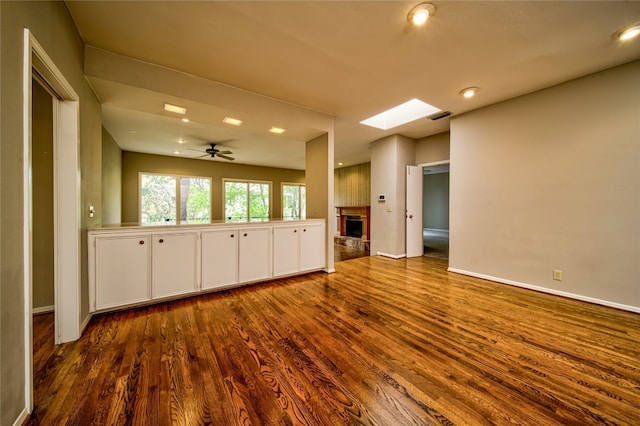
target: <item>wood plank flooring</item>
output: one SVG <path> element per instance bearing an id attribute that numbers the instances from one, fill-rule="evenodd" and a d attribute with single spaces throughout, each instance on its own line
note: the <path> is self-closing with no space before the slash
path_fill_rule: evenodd
<path id="1" fill-rule="evenodd" d="M 381 425 L 509 425 L 640 425 L 640 315 L 503 285 L 446 272 L 446 262 L 424 257 L 396 260 L 379 257 L 365 257 L 336 263 L 336 274 L 316 273 L 153 306 L 94 317 L 79 341 L 55 347 L 52 342 L 51 314 L 34 317 L 35 410 L 27 424 L 112 425 L 327 425 L 350 424 Z"/>

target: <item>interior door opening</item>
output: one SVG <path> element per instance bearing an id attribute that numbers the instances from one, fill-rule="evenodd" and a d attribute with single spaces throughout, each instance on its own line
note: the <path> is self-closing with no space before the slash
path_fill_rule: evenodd
<path id="1" fill-rule="evenodd" d="M 443 259 L 448 259 L 449 249 L 449 160 L 424 164 L 417 166 L 407 166 L 406 185 L 406 257 L 428 256 Z"/>
<path id="2" fill-rule="evenodd" d="M 423 234 L 424 256 L 432 257 L 442 259 L 448 259 L 449 253 L 449 163 L 423 167 Z"/>

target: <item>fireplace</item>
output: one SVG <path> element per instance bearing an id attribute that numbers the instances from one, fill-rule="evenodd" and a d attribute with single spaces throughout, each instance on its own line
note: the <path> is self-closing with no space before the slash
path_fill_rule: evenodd
<path id="1" fill-rule="evenodd" d="M 358 238 L 362 238 L 363 232 L 363 221 L 360 216 L 347 216 L 345 224 L 346 224 L 345 235 L 351 237 Z"/>
<path id="2" fill-rule="evenodd" d="M 350 206 L 348 207 L 336 207 L 336 223 L 338 235 L 343 237 L 358 238 L 364 240 L 368 240 L 370 231 L 370 226 L 369 222 L 370 210 L 370 206 Z"/>

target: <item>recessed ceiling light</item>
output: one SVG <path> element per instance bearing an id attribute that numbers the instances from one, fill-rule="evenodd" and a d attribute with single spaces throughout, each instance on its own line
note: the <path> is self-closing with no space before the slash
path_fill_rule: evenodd
<path id="1" fill-rule="evenodd" d="M 479 89 L 476 87 L 469 87 L 460 91 L 459 94 L 466 98 L 470 98 L 474 96 L 478 91 Z"/>
<path id="2" fill-rule="evenodd" d="M 427 116 L 442 110 L 415 98 L 411 100 L 362 121 L 359 123 L 380 129 L 387 130 L 398 126 Z"/>
<path id="3" fill-rule="evenodd" d="M 176 140 L 178 144 L 184 144 L 185 142 L 185 140 L 181 138 L 180 138 Z"/>
<path id="4" fill-rule="evenodd" d="M 131 134 L 135 134 L 138 132 L 135 130 L 129 130 L 128 132 Z"/>
<path id="5" fill-rule="evenodd" d="M 632 39 L 640 35 L 640 23 L 636 23 L 622 29 L 614 34 L 615 38 L 621 41 L 627 41 Z"/>
<path id="6" fill-rule="evenodd" d="M 274 127 L 272 127 L 269 131 L 276 134 L 281 134 L 285 132 L 286 130 L 282 128 Z"/>
<path id="7" fill-rule="evenodd" d="M 178 155 L 180 154 L 180 151 L 173 151 L 173 154 Z"/>
<path id="8" fill-rule="evenodd" d="M 343 162 L 338 162 L 338 165 L 341 166 L 343 165 Z"/>
<path id="9" fill-rule="evenodd" d="M 176 105 L 166 103 L 165 102 L 163 107 L 165 111 L 181 114 L 183 115 L 186 114 L 187 109 L 185 107 L 181 107 Z"/>
<path id="10" fill-rule="evenodd" d="M 236 126 L 240 126 L 243 122 L 242 120 L 230 117 L 225 117 L 222 121 L 227 124 L 228 124 Z"/>
<path id="11" fill-rule="evenodd" d="M 408 21 L 417 26 L 423 25 L 429 18 L 435 14 L 435 5 L 428 3 L 422 3 L 413 7 L 409 12 L 407 16 Z"/>
<path id="12" fill-rule="evenodd" d="M 185 117 L 186 118 L 182 118 L 181 120 L 186 123 L 190 122 L 190 121 L 189 119 Z"/>

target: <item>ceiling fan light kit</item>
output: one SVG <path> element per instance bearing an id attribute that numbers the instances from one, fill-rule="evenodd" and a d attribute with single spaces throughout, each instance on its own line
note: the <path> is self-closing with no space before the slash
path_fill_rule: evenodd
<path id="1" fill-rule="evenodd" d="M 214 143 L 210 143 L 210 147 L 205 150 L 206 154 L 201 157 L 209 156 L 212 158 L 221 158 L 230 161 L 232 161 L 236 159 L 229 156 L 227 155 L 232 154 L 234 153 L 232 151 L 226 150 L 222 151 L 216 148 L 216 144 Z"/>

